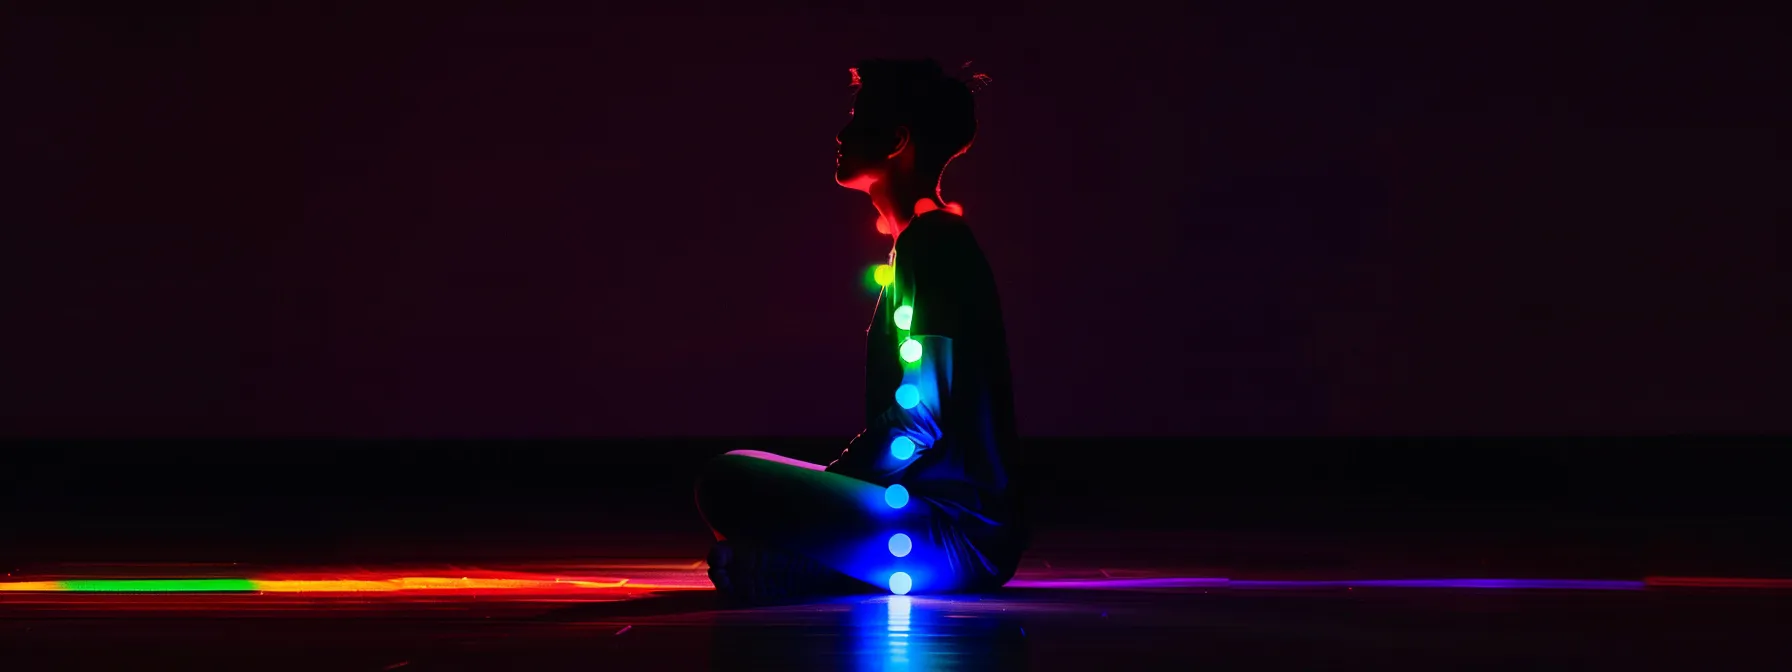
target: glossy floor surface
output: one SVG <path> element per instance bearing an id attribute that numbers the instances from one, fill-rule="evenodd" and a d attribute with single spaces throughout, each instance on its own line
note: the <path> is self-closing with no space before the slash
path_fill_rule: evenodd
<path id="1" fill-rule="evenodd" d="M 0 672 L 35 670 L 863 670 L 1084 670 L 1553 669 L 1792 670 L 1792 504 L 1783 485 L 1784 444 L 1695 441 L 1549 445 L 1521 442 L 1234 441 L 1128 442 L 1093 440 L 1030 443 L 1034 543 L 1010 588 L 983 596 L 865 596 L 749 610 L 718 603 L 703 574 L 709 534 L 691 504 L 691 477 L 709 457 L 734 448 L 764 449 L 818 462 L 839 449 L 832 442 L 436 443 L 260 442 L 11 445 L 0 470 Z M 204 583 L 107 583 L 204 578 Z"/>
<path id="2" fill-rule="evenodd" d="M 1061 669 L 1768 669 L 1792 663 L 1784 633 L 1792 623 L 1792 591 L 1785 581 L 1721 587 L 1689 587 L 1684 580 L 1567 579 L 1423 576 L 1398 579 L 1269 572 L 1238 578 L 1199 568 L 1094 566 L 1087 555 L 1034 561 L 1003 592 L 974 596 L 858 596 L 798 604 L 745 608 L 724 604 L 706 585 L 701 564 L 680 558 L 490 568 L 461 566 L 261 568 L 202 565 L 65 566 L 0 580 L 0 640 L 10 669 L 428 670 L 749 669 L 903 670 Z M 156 583 L 174 578 L 210 578 L 214 583 Z"/>

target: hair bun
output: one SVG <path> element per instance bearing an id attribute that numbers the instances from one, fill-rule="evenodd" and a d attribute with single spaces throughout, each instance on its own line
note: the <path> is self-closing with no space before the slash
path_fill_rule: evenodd
<path id="1" fill-rule="evenodd" d="M 971 61 L 966 61 L 960 68 L 958 78 L 967 88 L 973 94 L 977 93 L 988 86 L 994 80 L 984 73 L 970 71 Z"/>

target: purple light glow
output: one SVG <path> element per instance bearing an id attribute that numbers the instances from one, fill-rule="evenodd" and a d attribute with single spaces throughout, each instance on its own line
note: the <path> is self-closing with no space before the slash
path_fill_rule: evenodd
<path id="1" fill-rule="evenodd" d="M 1190 577 L 1168 577 L 1164 578 L 1065 580 L 1015 580 L 1007 583 L 1007 587 L 1050 589 L 1081 589 L 1102 590 L 1189 588 L 1264 589 L 1347 588 L 1354 587 L 1460 589 L 1551 590 L 1643 590 L 1643 581 L 1542 579 L 1428 579 L 1299 581 L 1295 580 L 1232 580 L 1224 578 Z"/>
<path id="2" fill-rule="evenodd" d="M 1229 588 L 1309 588 L 1332 587 L 1446 588 L 1530 590 L 1643 590 L 1644 584 L 1640 581 L 1603 580 L 1532 579 L 1400 579 L 1394 580 L 1332 581 L 1229 581 L 1225 586 Z"/>
<path id="3" fill-rule="evenodd" d="M 1115 579 L 1067 580 L 1011 580 L 1004 586 L 1015 588 L 1075 589 L 1122 589 L 1155 588 L 1214 587 L 1224 587 L 1229 580 L 1224 578 L 1172 577 L 1167 578 Z"/>

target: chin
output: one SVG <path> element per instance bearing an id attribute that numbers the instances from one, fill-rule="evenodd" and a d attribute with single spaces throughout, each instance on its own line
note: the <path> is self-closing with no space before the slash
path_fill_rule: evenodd
<path id="1" fill-rule="evenodd" d="M 860 191 L 868 191 L 871 185 L 875 180 L 868 176 L 861 174 L 853 174 L 843 170 L 836 172 L 835 182 L 844 187 Z"/>

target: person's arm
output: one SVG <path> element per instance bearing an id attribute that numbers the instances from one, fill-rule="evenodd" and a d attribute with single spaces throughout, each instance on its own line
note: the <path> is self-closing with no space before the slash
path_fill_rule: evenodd
<path id="1" fill-rule="evenodd" d="M 940 446 L 950 392 L 952 339 L 939 336 L 913 337 L 922 347 L 922 355 L 917 362 L 904 362 L 904 376 L 891 402 L 876 425 L 881 431 L 869 432 L 856 444 L 871 440 L 878 441 L 881 445 L 855 445 L 853 449 L 873 451 L 874 478 L 895 482 L 903 471 Z"/>
<path id="2" fill-rule="evenodd" d="M 897 250 L 896 276 L 890 293 L 898 351 L 904 373 L 900 386 L 873 431 L 855 441 L 854 449 L 874 452 L 872 478 L 895 482 L 903 471 L 941 447 L 952 393 L 954 343 L 961 322 L 960 295 L 963 285 L 950 230 L 916 229 L 906 233 Z"/>

